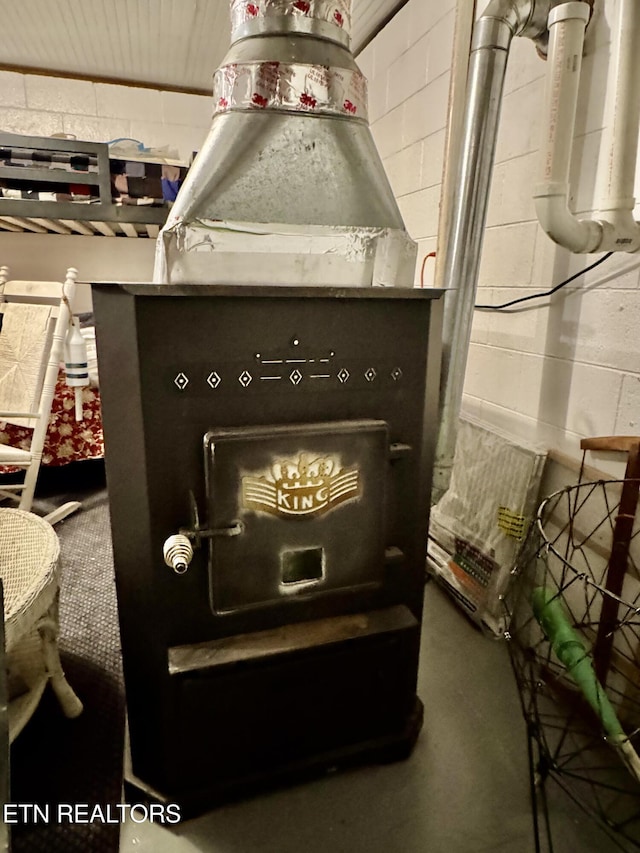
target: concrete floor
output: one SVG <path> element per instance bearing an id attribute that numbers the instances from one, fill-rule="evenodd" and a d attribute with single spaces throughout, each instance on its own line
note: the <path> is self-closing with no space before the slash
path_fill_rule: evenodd
<path id="1" fill-rule="evenodd" d="M 121 853 L 250 853 L 486 853 L 534 853 L 534 846 L 529 796 L 525 730 L 506 645 L 483 636 L 433 582 L 426 586 L 419 692 L 425 706 L 425 725 L 410 760 L 386 766 L 371 766 L 332 775 L 300 786 L 271 792 L 221 808 L 167 830 L 158 824 L 124 823 L 121 835 Z M 606 853 L 619 849 L 551 782 L 548 789 L 552 819 L 552 834 L 555 853 Z"/>

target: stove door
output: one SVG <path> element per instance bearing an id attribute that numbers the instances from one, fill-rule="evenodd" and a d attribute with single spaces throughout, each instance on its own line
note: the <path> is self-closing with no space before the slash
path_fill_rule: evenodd
<path id="1" fill-rule="evenodd" d="M 358 420 L 328 423 L 214 430 L 205 436 L 205 464 L 208 500 L 208 516 L 211 528 L 224 528 L 240 522 L 240 535 L 211 538 L 209 566 L 211 606 L 216 614 L 279 604 L 295 596 L 314 597 L 347 590 L 370 589 L 380 586 L 383 579 L 386 482 L 389 464 L 388 426 L 385 421 Z"/>

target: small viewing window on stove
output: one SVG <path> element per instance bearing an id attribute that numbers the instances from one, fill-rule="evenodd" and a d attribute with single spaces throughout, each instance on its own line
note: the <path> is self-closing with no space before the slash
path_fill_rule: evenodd
<path id="1" fill-rule="evenodd" d="M 317 582 L 322 579 L 324 572 L 324 548 L 307 548 L 294 550 L 284 551 L 281 556 L 282 578 L 282 584 L 289 585 Z"/>

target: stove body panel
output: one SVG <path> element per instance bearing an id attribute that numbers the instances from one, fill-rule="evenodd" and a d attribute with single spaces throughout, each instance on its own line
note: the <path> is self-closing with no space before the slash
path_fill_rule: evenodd
<path id="1" fill-rule="evenodd" d="M 439 370 L 441 303 L 434 292 L 263 287 L 95 285 L 94 292 L 113 541 L 134 776 L 151 788 L 205 803 L 208 794 L 234 788 L 243 779 L 278 777 L 289 768 L 333 764 L 341 757 L 406 738 L 408 722 L 416 719 L 416 680 Z M 189 532 L 196 547 L 187 573 L 178 575 L 163 563 L 163 541 L 180 530 Z M 283 632 L 283 646 L 266 655 L 272 633 Z M 236 657 L 220 664 L 221 649 L 234 644 Z M 238 535 L 219 535 L 238 522 Z M 301 627 L 315 642 L 300 642 Z"/>

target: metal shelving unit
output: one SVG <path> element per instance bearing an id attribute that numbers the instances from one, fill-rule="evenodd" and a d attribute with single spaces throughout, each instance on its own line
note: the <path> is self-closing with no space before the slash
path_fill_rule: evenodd
<path id="1" fill-rule="evenodd" d="M 35 192 L 39 187 L 54 183 L 63 184 L 88 185 L 97 188 L 97 199 L 86 202 L 0 198 L 0 231 L 69 234 L 96 236 L 156 237 L 168 214 L 168 206 L 115 204 L 112 197 L 109 146 L 105 143 L 88 142 L 72 139 L 61 139 L 4 133 L 0 133 L 0 148 L 84 156 L 95 158 L 98 171 L 71 171 L 67 168 L 57 168 L 53 162 L 51 168 L 0 166 L 0 180 L 17 180 L 29 182 Z"/>

